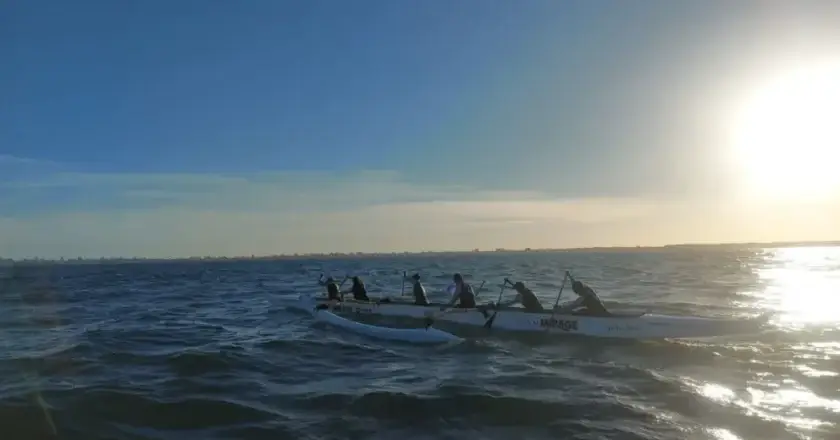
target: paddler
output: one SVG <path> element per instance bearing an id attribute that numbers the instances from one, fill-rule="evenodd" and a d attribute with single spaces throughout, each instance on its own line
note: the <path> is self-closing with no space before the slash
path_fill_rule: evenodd
<path id="1" fill-rule="evenodd" d="M 539 300 L 534 293 L 521 282 L 513 283 L 513 287 L 517 294 L 515 298 L 508 302 L 499 304 L 499 306 L 509 306 L 518 303 L 522 304 L 525 310 L 529 312 L 539 312 L 544 310 Z M 505 278 L 506 284 L 511 282 Z"/>
<path id="2" fill-rule="evenodd" d="M 456 308 L 476 308 L 475 296 L 474 292 L 470 284 L 466 283 L 460 273 L 456 273 L 453 275 L 453 279 L 455 290 L 452 299 L 447 305 L 446 307 L 452 307 L 457 302 Z"/>
<path id="3" fill-rule="evenodd" d="M 350 289 L 345 293 L 352 293 L 355 300 L 360 301 L 369 301 L 367 294 L 366 288 L 362 280 L 357 276 L 352 276 L 352 285 Z"/>
<path id="4" fill-rule="evenodd" d="M 592 288 L 577 280 L 573 280 L 572 287 L 573 292 L 579 296 L 575 301 L 568 305 L 558 308 L 557 313 L 574 312 L 577 314 L 582 314 L 594 316 L 609 316 L 610 314 L 605 307 L 603 303 Z"/>
<path id="5" fill-rule="evenodd" d="M 424 287 L 420 281 L 420 276 L 417 272 L 411 278 L 413 285 L 413 295 L 415 299 L 414 305 L 428 306 L 429 304 L 425 291 Z"/>
<path id="6" fill-rule="evenodd" d="M 343 297 L 339 289 L 339 285 L 338 285 L 333 277 L 327 277 L 326 281 L 322 281 L 323 277 L 323 273 L 317 282 L 323 286 L 326 286 L 327 292 L 327 296 L 329 301 L 342 301 Z"/>

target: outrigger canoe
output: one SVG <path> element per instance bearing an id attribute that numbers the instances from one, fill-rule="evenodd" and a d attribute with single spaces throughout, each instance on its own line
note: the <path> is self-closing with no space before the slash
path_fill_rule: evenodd
<path id="1" fill-rule="evenodd" d="M 334 326 L 343 328 L 364 335 L 380 339 L 418 343 L 440 343 L 460 341 L 461 338 L 446 332 L 431 327 L 423 328 L 394 328 L 370 325 L 343 318 L 323 308 L 316 308 L 317 303 L 310 298 L 306 301 L 309 310 L 316 321 L 324 322 Z"/>
<path id="2" fill-rule="evenodd" d="M 393 300 L 383 300 L 366 302 L 349 300 L 331 305 L 329 310 L 341 314 L 358 314 L 416 318 L 423 319 L 434 315 L 436 320 L 471 326 L 475 326 L 515 332 L 535 332 L 615 338 L 646 339 L 698 338 L 756 333 L 769 318 L 769 314 L 747 319 L 724 319 L 707 317 L 666 315 L 647 313 L 625 314 L 613 314 L 603 317 L 569 314 L 554 314 L 549 310 L 542 312 L 527 312 L 520 308 L 513 307 L 496 309 L 491 307 L 454 308 L 441 315 L 441 304 L 424 306 Z M 301 295 L 293 308 L 312 310 L 312 304 L 328 304 L 326 298 Z"/>

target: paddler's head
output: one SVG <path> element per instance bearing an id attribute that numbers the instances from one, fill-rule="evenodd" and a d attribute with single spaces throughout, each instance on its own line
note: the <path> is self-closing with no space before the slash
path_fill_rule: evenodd
<path id="1" fill-rule="evenodd" d="M 354 276 L 353 275 L 352 280 L 353 285 L 359 285 L 362 283 L 359 277 L 358 276 Z"/>
<path id="2" fill-rule="evenodd" d="M 457 285 L 462 284 L 464 281 L 462 275 L 459 273 L 455 273 L 453 276 L 453 282 Z"/>
<path id="3" fill-rule="evenodd" d="M 588 293 L 586 288 L 584 284 L 582 282 L 575 280 L 572 284 L 572 286 L 573 292 L 580 296 L 586 295 Z"/>
<path id="4" fill-rule="evenodd" d="M 524 283 L 520 282 L 516 282 L 513 286 L 513 287 L 517 292 L 521 292 L 526 289 Z"/>
<path id="5" fill-rule="evenodd" d="M 420 281 L 420 276 L 418 272 L 411 277 L 411 279 L 413 279 L 415 283 Z"/>
<path id="6" fill-rule="evenodd" d="M 334 283 L 335 281 L 333 277 L 328 277 L 326 281 L 327 284 Z"/>

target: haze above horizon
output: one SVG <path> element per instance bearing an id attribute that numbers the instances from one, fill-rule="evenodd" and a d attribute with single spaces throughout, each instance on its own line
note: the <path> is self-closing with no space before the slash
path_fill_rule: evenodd
<path id="1" fill-rule="evenodd" d="M 736 3 L 641 1 L 406 2 L 398 1 L 232 3 L 219 1 L 165 3 L 158 0 L 129 5 L 101 0 L 73 2 L 7 2 L 0 6 L 0 50 L 8 64 L 0 73 L 5 106 L 0 106 L 0 257 L 259 255 L 304 253 L 641 246 L 694 242 L 830 241 L 840 239 L 840 127 L 840 3 L 827 1 Z"/>

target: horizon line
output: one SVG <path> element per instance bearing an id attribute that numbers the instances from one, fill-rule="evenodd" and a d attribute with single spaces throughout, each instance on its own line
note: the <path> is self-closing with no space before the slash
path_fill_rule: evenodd
<path id="1" fill-rule="evenodd" d="M 573 247 L 567 248 L 521 248 L 515 249 L 499 248 L 484 250 L 477 248 L 470 250 L 439 250 L 417 251 L 367 252 L 348 252 L 273 254 L 259 255 L 216 256 L 212 255 L 198 256 L 162 257 L 70 257 L 48 258 L 37 257 L 15 258 L 8 258 L 0 256 L 0 264 L 36 263 L 41 264 L 61 263 L 65 264 L 82 263 L 117 262 L 203 261 L 279 260 L 325 258 L 401 256 L 426 255 L 442 255 L 488 253 L 537 253 L 587 251 L 638 251 L 673 248 L 722 247 L 765 247 L 772 248 L 797 247 L 840 246 L 840 240 L 807 240 L 805 241 L 749 242 L 685 243 L 658 245 Z"/>

